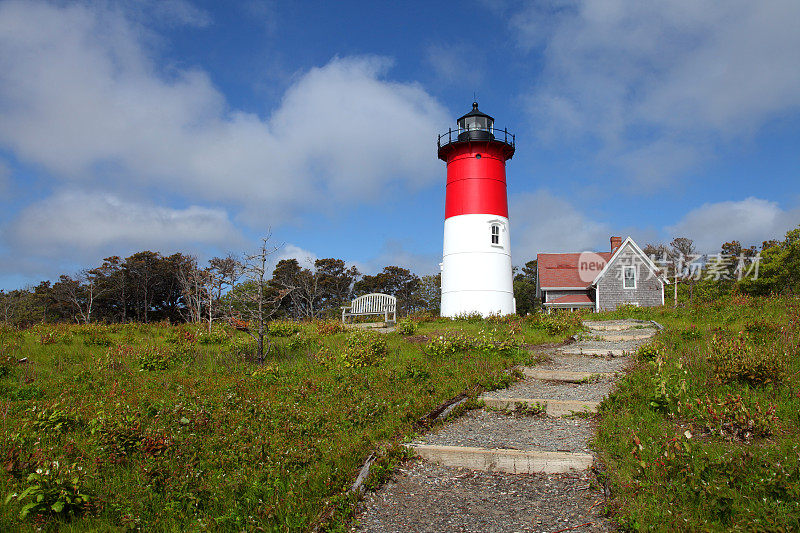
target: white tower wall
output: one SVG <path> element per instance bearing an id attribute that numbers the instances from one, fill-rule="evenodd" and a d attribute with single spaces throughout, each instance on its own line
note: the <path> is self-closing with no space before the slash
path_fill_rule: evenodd
<path id="1" fill-rule="evenodd" d="M 451 317 L 476 312 L 485 317 L 492 314 L 506 315 L 515 313 L 508 218 L 489 214 L 467 214 L 450 217 L 445 220 L 442 271 L 442 289 L 441 316 Z M 492 225 L 498 227 L 498 243 L 492 243 Z"/>

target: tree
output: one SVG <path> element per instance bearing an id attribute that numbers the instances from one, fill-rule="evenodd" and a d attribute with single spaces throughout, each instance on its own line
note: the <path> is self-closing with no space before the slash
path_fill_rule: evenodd
<path id="1" fill-rule="evenodd" d="M 354 283 L 359 279 L 360 273 L 356 267 L 352 266 L 348 269 L 345 262 L 340 259 L 326 258 L 316 260 L 314 274 L 318 279 L 318 284 L 320 291 L 320 297 L 319 308 L 322 313 L 326 313 L 339 307 L 351 298 Z"/>
<path id="2" fill-rule="evenodd" d="M 536 297 L 536 280 L 537 260 L 532 260 L 525 263 L 525 264 L 514 277 L 513 284 L 514 296 L 516 304 L 516 310 L 517 314 L 523 316 L 535 312 L 540 303 Z"/>
<path id="3" fill-rule="evenodd" d="M 268 336 L 268 322 L 278 310 L 283 299 L 291 292 L 294 288 L 284 288 L 276 290 L 269 285 L 269 280 L 267 276 L 267 266 L 269 259 L 281 246 L 269 246 L 270 234 L 262 239 L 262 244 L 255 253 L 247 254 L 237 268 L 243 280 L 230 291 L 229 296 L 232 305 L 229 307 L 228 318 L 237 321 L 243 318 L 249 323 L 245 330 L 257 343 L 257 361 L 262 364 L 271 347 Z M 267 345 L 265 350 L 265 340 Z"/>
<path id="4" fill-rule="evenodd" d="M 61 275 L 58 282 L 53 287 L 53 297 L 63 306 L 71 308 L 76 321 L 89 324 L 92 319 L 96 299 L 103 289 L 98 280 L 103 274 L 97 269 L 83 270 L 76 278 L 65 275 Z"/>
<path id="5" fill-rule="evenodd" d="M 287 315 L 293 318 L 300 318 L 303 314 L 303 306 L 301 296 L 293 290 L 298 286 L 298 279 L 302 270 L 296 258 L 279 260 L 273 271 L 272 278 L 269 283 L 271 288 L 276 292 L 283 290 L 288 290 L 288 298 L 283 299 L 279 309 L 282 314 Z"/>
<path id="6" fill-rule="evenodd" d="M 674 307 L 677 307 L 678 277 L 683 276 L 693 278 L 691 265 L 695 258 L 696 250 L 691 239 L 684 237 L 678 237 L 673 239 L 670 245 L 669 253 L 668 257 L 673 267 L 674 281 Z M 690 285 L 690 291 L 693 287 L 694 279 Z"/>
<path id="7" fill-rule="evenodd" d="M 800 294 L 800 225 L 786 233 L 784 242 L 766 241 L 762 247 L 759 268 L 757 277 L 746 277 L 739 282 L 738 287 L 743 292 L 754 295 L 785 294 L 795 295 Z"/>
<path id="8" fill-rule="evenodd" d="M 436 314 L 440 314 L 441 298 L 441 273 L 434 275 L 428 275 L 422 276 L 414 298 L 417 303 L 424 310 Z"/>
<path id="9" fill-rule="evenodd" d="M 406 314 L 418 303 L 413 299 L 420 282 L 420 278 L 405 268 L 394 266 L 387 266 L 379 273 L 373 276 L 366 275 L 354 285 L 354 292 L 359 294 L 382 293 L 394 295 L 398 301 L 398 314 Z"/>

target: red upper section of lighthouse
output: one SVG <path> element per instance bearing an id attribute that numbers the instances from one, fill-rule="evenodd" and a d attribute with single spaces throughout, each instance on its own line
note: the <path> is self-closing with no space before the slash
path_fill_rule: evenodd
<path id="1" fill-rule="evenodd" d="M 467 214 L 490 214 L 504 217 L 508 217 L 505 165 L 505 161 L 514 155 L 514 136 L 505 130 L 494 130 L 493 119 L 478 110 L 475 102 L 472 111 L 458 120 L 459 129 L 450 131 L 439 137 L 439 158 L 447 162 L 447 178 L 445 218 Z"/>
<path id="2" fill-rule="evenodd" d="M 445 218 L 466 214 L 492 214 L 504 217 L 508 216 L 506 187 L 505 158 L 503 152 L 493 145 L 500 143 L 478 142 L 460 143 L 449 151 L 447 162 L 447 180 Z"/>

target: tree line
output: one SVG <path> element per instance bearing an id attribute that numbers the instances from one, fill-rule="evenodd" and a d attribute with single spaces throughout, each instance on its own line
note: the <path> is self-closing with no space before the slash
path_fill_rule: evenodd
<path id="1" fill-rule="evenodd" d="M 440 275 L 419 276 L 405 268 L 389 265 L 375 275 L 363 275 L 356 267 L 336 258 L 317 259 L 307 268 L 296 259 L 281 259 L 270 271 L 254 277 L 255 255 L 214 257 L 201 266 L 195 256 L 181 253 L 166 255 L 151 251 L 142 251 L 125 258 L 114 256 L 104 259 L 101 265 L 83 270 L 75 275 L 61 275 L 55 282 L 45 281 L 28 288 L 0 292 L 0 321 L 22 327 L 42 322 L 109 323 L 169 321 L 202 323 L 209 326 L 220 319 L 235 316 L 245 319 L 253 305 L 252 290 L 260 290 L 263 304 L 272 302 L 271 318 L 305 319 L 339 316 L 340 307 L 359 295 L 375 292 L 391 294 L 398 298 L 398 314 L 405 315 L 414 312 L 438 313 L 440 296 Z M 265 268 L 268 263 L 266 257 L 277 249 L 261 249 Z"/>
<path id="2" fill-rule="evenodd" d="M 151 251 L 140 251 L 124 259 L 117 256 L 108 257 L 97 267 L 83 270 L 76 275 L 61 275 L 56 282 L 45 281 L 28 288 L 0 292 L 0 321 L 22 327 L 41 322 L 113 323 L 163 321 L 204 323 L 209 326 L 224 317 L 251 315 L 253 290 L 260 289 L 263 302 L 271 302 L 269 318 L 307 319 L 338 316 L 340 307 L 359 295 L 378 292 L 396 295 L 400 316 L 423 311 L 438 315 L 441 295 L 441 274 L 420 276 L 400 266 L 387 266 L 375 275 L 365 275 L 342 259 L 322 258 L 305 268 L 297 259 L 281 259 L 270 272 L 260 272 L 261 285 L 254 275 L 254 256 L 239 258 L 233 255 L 213 258 L 201 266 L 195 256 L 181 253 L 166 255 Z M 736 240 L 722 243 L 719 254 L 699 255 L 692 240 L 684 237 L 675 238 L 669 244 L 651 243 L 643 248 L 671 281 L 672 301 L 707 301 L 735 292 L 751 295 L 787 294 L 800 295 L 800 231 L 799 227 L 786 233 L 783 240 L 768 240 L 757 246 L 746 247 Z M 536 312 L 540 305 L 536 296 L 536 260 L 514 268 L 514 294 L 520 315 Z M 261 248 L 263 261 L 277 249 Z"/>

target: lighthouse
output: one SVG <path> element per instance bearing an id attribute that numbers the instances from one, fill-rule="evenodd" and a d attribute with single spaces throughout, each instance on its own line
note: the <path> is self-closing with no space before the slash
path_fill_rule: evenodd
<path id="1" fill-rule="evenodd" d="M 442 273 L 441 316 L 451 317 L 478 312 L 481 316 L 515 314 L 512 273 L 505 164 L 515 153 L 515 137 L 506 130 L 495 130 L 493 118 L 479 110 L 475 101 L 470 112 L 457 119 L 457 129 L 451 129 L 438 137 L 438 157 L 447 163 L 447 173 Z"/>

